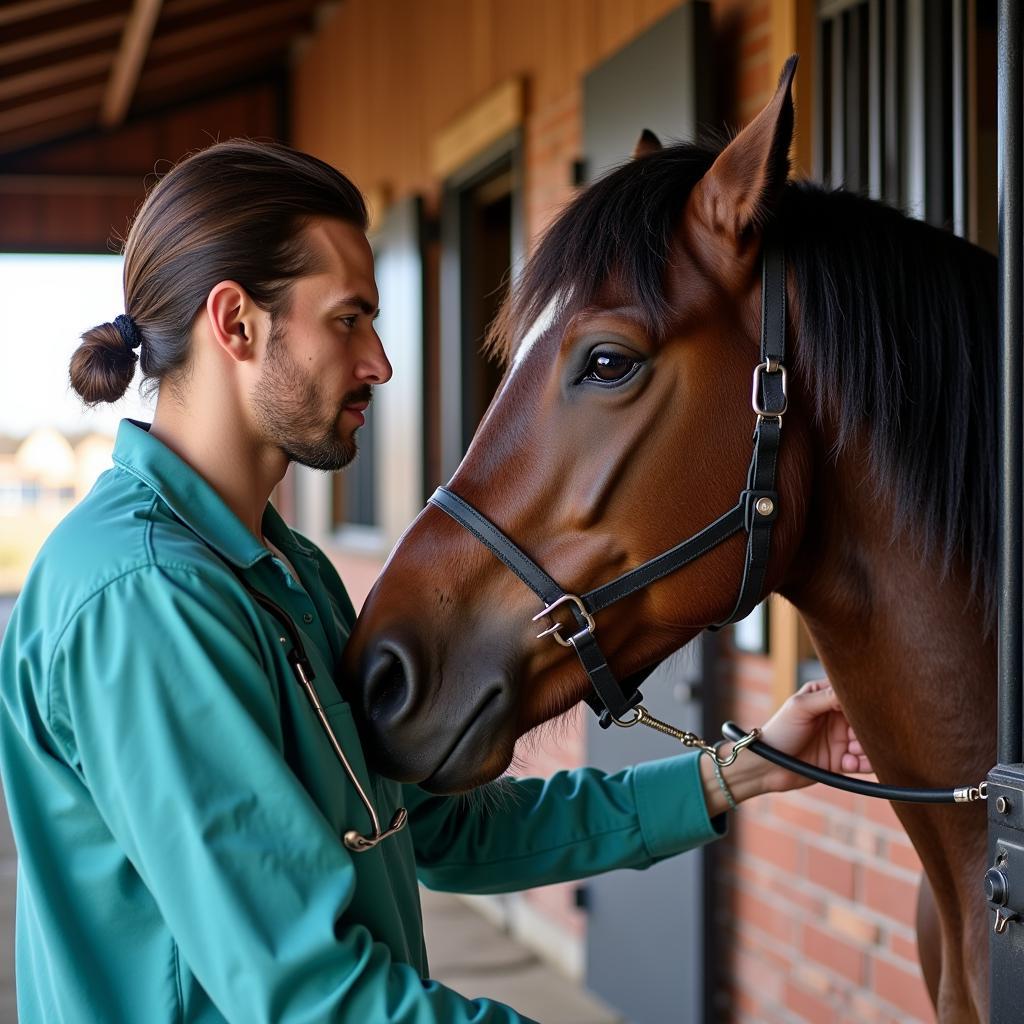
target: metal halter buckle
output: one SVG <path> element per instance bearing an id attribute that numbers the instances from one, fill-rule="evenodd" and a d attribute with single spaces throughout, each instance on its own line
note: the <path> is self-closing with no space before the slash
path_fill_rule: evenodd
<path id="1" fill-rule="evenodd" d="M 581 598 L 572 594 L 565 594 L 533 616 L 532 621 L 536 622 L 551 614 L 553 610 L 566 603 L 571 603 L 576 607 L 586 623 L 586 627 L 592 635 L 596 632 L 596 623 L 592 614 L 588 611 Z M 572 646 L 571 642 L 561 637 L 562 624 L 557 622 L 537 635 L 537 640 L 551 635 L 560 645 L 567 647 Z"/>
<path id="2" fill-rule="evenodd" d="M 781 425 L 781 420 L 788 407 L 788 377 L 786 369 L 782 364 L 769 359 L 755 366 L 753 373 L 751 400 L 752 408 L 759 417 L 778 418 Z M 778 373 L 782 374 L 783 405 L 780 410 L 765 410 L 761 405 L 759 393 L 762 373 Z"/>

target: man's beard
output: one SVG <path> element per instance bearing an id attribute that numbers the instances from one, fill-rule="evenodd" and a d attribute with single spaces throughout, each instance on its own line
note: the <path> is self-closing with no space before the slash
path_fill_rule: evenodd
<path id="1" fill-rule="evenodd" d="M 328 423 L 318 413 L 326 404 L 316 382 L 304 374 L 287 350 L 283 318 L 274 317 L 272 321 L 265 368 L 253 391 L 257 423 L 267 440 L 277 445 L 291 461 L 311 468 L 330 472 L 342 469 L 355 458 L 358 450 L 353 433 L 346 438 L 340 431 L 339 422 L 345 405 L 370 401 L 373 389 L 367 385 L 346 394 Z"/>

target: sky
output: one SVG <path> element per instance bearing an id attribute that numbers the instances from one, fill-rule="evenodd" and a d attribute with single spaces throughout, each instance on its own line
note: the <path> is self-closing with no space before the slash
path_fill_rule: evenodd
<path id="1" fill-rule="evenodd" d="M 70 359 L 84 331 L 123 312 L 122 257 L 113 255 L 29 255 L 0 253 L 0 433 L 20 437 L 41 426 L 54 427 L 69 435 L 95 431 L 113 436 L 122 417 L 152 420 L 152 403 L 143 404 L 138 391 L 138 374 L 121 402 L 88 410 L 67 383 Z"/>

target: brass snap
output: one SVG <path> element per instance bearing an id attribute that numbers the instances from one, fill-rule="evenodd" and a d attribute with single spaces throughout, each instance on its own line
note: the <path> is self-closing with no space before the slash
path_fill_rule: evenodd
<path id="1" fill-rule="evenodd" d="M 755 503 L 755 508 L 758 513 L 763 516 L 770 516 L 774 510 L 774 503 L 771 498 L 766 497 L 762 497 Z"/>

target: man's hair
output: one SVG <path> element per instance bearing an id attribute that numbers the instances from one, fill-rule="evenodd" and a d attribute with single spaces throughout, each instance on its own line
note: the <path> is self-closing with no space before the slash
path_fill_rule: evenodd
<path id="1" fill-rule="evenodd" d="M 367 210 L 361 193 L 343 174 L 317 158 L 277 143 L 232 138 L 186 156 L 152 186 L 134 219 L 125 242 L 123 281 L 126 314 L 132 318 L 142 341 L 139 358 L 147 391 L 187 370 L 191 329 L 213 286 L 223 280 L 236 280 L 272 319 L 288 314 L 293 280 L 317 272 L 317 255 L 302 239 L 303 230 L 313 217 L 332 217 L 367 230 Z M 112 322 L 86 330 L 69 366 L 72 387 L 89 404 L 118 401 L 134 377 L 136 357 Z"/>

